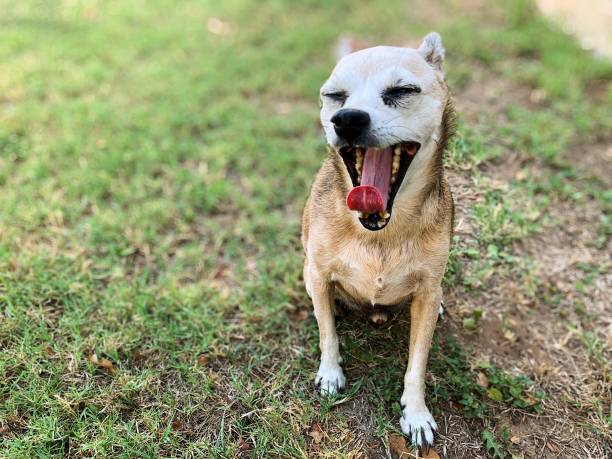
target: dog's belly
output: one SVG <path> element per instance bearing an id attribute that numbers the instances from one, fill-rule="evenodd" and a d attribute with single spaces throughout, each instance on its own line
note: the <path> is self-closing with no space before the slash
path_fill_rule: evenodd
<path id="1" fill-rule="evenodd" d="M 338 263 L 332 275 L 332 279 L 336 298 L 350 309 L 371 313 L 376 310 L 407 307 L 410 303 L 412 296 L 417 289 L 421 278 L 418 272 L 406 269 L 409 264 L 393 263 L 384 264 L 380 259 L 389 261 L 391 257 L 383 257 L 376 259 L 370 256 L 360 258 L 356 263 Z"/>
<path id="2" fill-rule="evenodd" d="M 392 315 L 399 313 L 408 308 L 412 300 L 412 295 L 410 294 L 403 298 L 399 298 L 394 303 L 390 304 L 374 303 L 368 302 L 361 299 L 354 298 L 350 293 L 345 290 L 341 283 L 335 283 L 334 292 L 336 302 L 342 307 L 354 312 L 371 316 L 372 314 L 381 313 Z"/>
<path id="3" fill-rule="evenodd" d="M 330 265 L 331 279 L 335 286 L 336 298 L 352 309 L 363 309 L 368 310 L 409 305 L 411 297 L 416 291 L 422 279 L 421 273 L 415 269 L 411 259 L 398 253 L 369 251 L 355 244 L 338 254 Z"/>

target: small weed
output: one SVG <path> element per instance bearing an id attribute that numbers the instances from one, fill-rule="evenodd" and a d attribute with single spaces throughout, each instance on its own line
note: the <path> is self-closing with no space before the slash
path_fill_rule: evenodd
<path id="1" fill-rule="evenodd" d="M 472 312 L 470 316 L 463 318 L 462 324 L 465 329 L 472 331 L 477 329 L 479 321 L 482 316 L 482 310 L 476 307 Z"/>
<path id="2" fill-rule="evenodd" d="M 598 366 L 603 369 L 605 369 L 609 366 L 609 362 L 606 356 L 606 347 L 604 342 L 596 334 L 591 331 L 584 331 L 581 327 L 573 326 L 568 326 L 569 330 L 577 336 L 579 337 L 585 348 L 589 357 Z"/>
<path id="3" fill-rule="evenodd" d="M 432 370 L 440 379 L 438 385 L 433 388 L 432 400 L 436 406 L 440 401 L 454 401 L 460 404 L 465 416 L 481 418 L 493 407 L 491 401 L 513 407 L 528 409 L 539 412 L 541 408 L 540 403 L 546 394 L 531 380 L 524 375 L 514 376 L 508 375 L 495 366 L 485 362 L 478 362 L 474 365 L 469 365 L 467 353 L 461 349 L 456 341 L 449 337 L 434 344 L 433 350 L 440 357 L 432 362 Z M 490 385 L 488 387 L 478 384 L 477 371 L 483 371 Z"/>
<path id="4" fill-rule="evenodd" d="M 507 456 L 505 449 L 500 444 L 494 433 L 488 429 L 483 430 L 481 435 L 485 448 L 490 455 L 494 459 L 505 459 Z"/>

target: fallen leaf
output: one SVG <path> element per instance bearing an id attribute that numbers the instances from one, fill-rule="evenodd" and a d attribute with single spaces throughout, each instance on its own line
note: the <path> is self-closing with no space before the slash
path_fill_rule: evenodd
<path id="1" fill-rule="evenodd" d="M 546 445 L 549 450 L 554 453 L 559 453 L 560 451 L 559 447 L 555 444 L 551 442 L 547 442 L 547 444 Z"/>
<path id="2" fill-rule="evenodd" d="M 220 263 L 218 266 L 216 271 L 213 276 L 213 279 L 222 279 L 228 276 L 230 272 L 230 268 L 228 264 L 226 264 Z"/>
<path id="3" fill-rule="evenodd" d="M 324 435 L 323 434 L 322 430 L 319 424 L 314 424 L 311 429 L 309 433 L 309 435 L 313 440 L 315 444 L 319 444 L 322 440 Z"/>
<path id="4" fill-rule="evenodd" d="M 208 363 L 210 359 L 208 355 L 204 354 L 201 354 L 198 358 L 197 360 L 199 365 L 204 366 L 206 366 Z"/>
<path id="5" fill-rule="evenodd" d="M 510 441 L 514 444 L 520 444 L 521 440 L 522 439 L 518 436 L 514 436 L 510 438 Z"/>
<path id="6" fill-rule="evenodd" d="M 241 438 L 239 438 L 238 443 L 238 448 L 242 451 L 246 451 L 250 450 L 250 446 L 246 441 Z"/>
<path id="7" fill-rule="evenodd" d="M 112 374 L 116 373 L 118 369 L 114 366 L 113 362 L 106 358 L 103 358 L 99 359 L 95 353 L 89 357 L 89 361 L 93 364 L 108 371 Z"/>
<path id="8" fill-rule="evenodd" d="M 104 358 L 101 358 L 99 362 L 99 366 L 109 371 L 114 374 L 117 370 L 113 363 L 113 362 L 108 359 Z"/>
<path id="9" fill-rule="evenodd" d="M 295 313 L 294 318 L 295 320 L 299 321 L 303 321 L 307 319 L 308 319 L 309 315 L 308 310 L 304 309 L 300 309 Z"/>
<path id="10" fill-rule="evenodd" d="M 477 384 L 484 388 L 488 388 L 490 383 L 485 373 L 481 372 L 478 372 L 476 379 Z"/>
<path id="11" fill-rule="evenodd" d="M 408 447 L 405 437 L 401 435 L 395 434 L 391 434 L 389 437 L 389 446 L 391 454 L 394 459 L 406 459 L 410 457 L 415 457 L 411 452 L 411 448 Z"/>
<path id="12" fill-rule="evenodd" d="M 430 449 L 426 452 L 427 451 L 423 450 L 421 458 L 428 459 L 440 459 L 440 456 L 434 448 L 428 448 Z"/>
<path id="13" fill-rule="evenodd" d="M 181 421 L 177 419 L 176 419 L 172 422 L 171 426 L 174 431 L 180 431 L 183 425 Z"/>
<path id="14" fill-rule="evenodd" d="M 538 400 L 530 395 L 528 395 L 522 399 L 522 400 L 530 406 L 536 405 L 538 402 Z"/>
<path id="15" fill-rule="evenodd" d="M 5 426 L 0 426 L 0 435 L 2 435 L 10 431 L 8 425 L 3 425 Z"/>

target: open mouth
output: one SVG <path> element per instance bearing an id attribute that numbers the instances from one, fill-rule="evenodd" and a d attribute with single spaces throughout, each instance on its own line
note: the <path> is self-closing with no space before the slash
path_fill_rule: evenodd
<path id="1" fill-rule="evenodd" d="M 391 217 L 394 199 L 399 189 L 409 167 L 420 147 L 420 143 L 408 141 L 400 143 L 384 148 L 364 148 L 359 146 L 343 147 L 339 151 L 351 178 L 353 187 L 347 196 L 347 205 L 351 211 L 357 211 L 360 222 L 366 229 L 374 231 L 384 228 L 389 222 Z"/>

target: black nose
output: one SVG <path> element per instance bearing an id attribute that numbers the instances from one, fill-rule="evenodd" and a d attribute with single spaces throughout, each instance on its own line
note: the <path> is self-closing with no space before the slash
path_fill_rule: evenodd
<path id="1" fill-rule="evenodd" d="M 368 113 L 362 110 L 350 109 L 340 109 L 331 119 L 331 121 L 338 136 L 344 138 L 346 141 L 351 142 L 358 138 L 368 127 L 370 123 L 370 117 Z"/>

